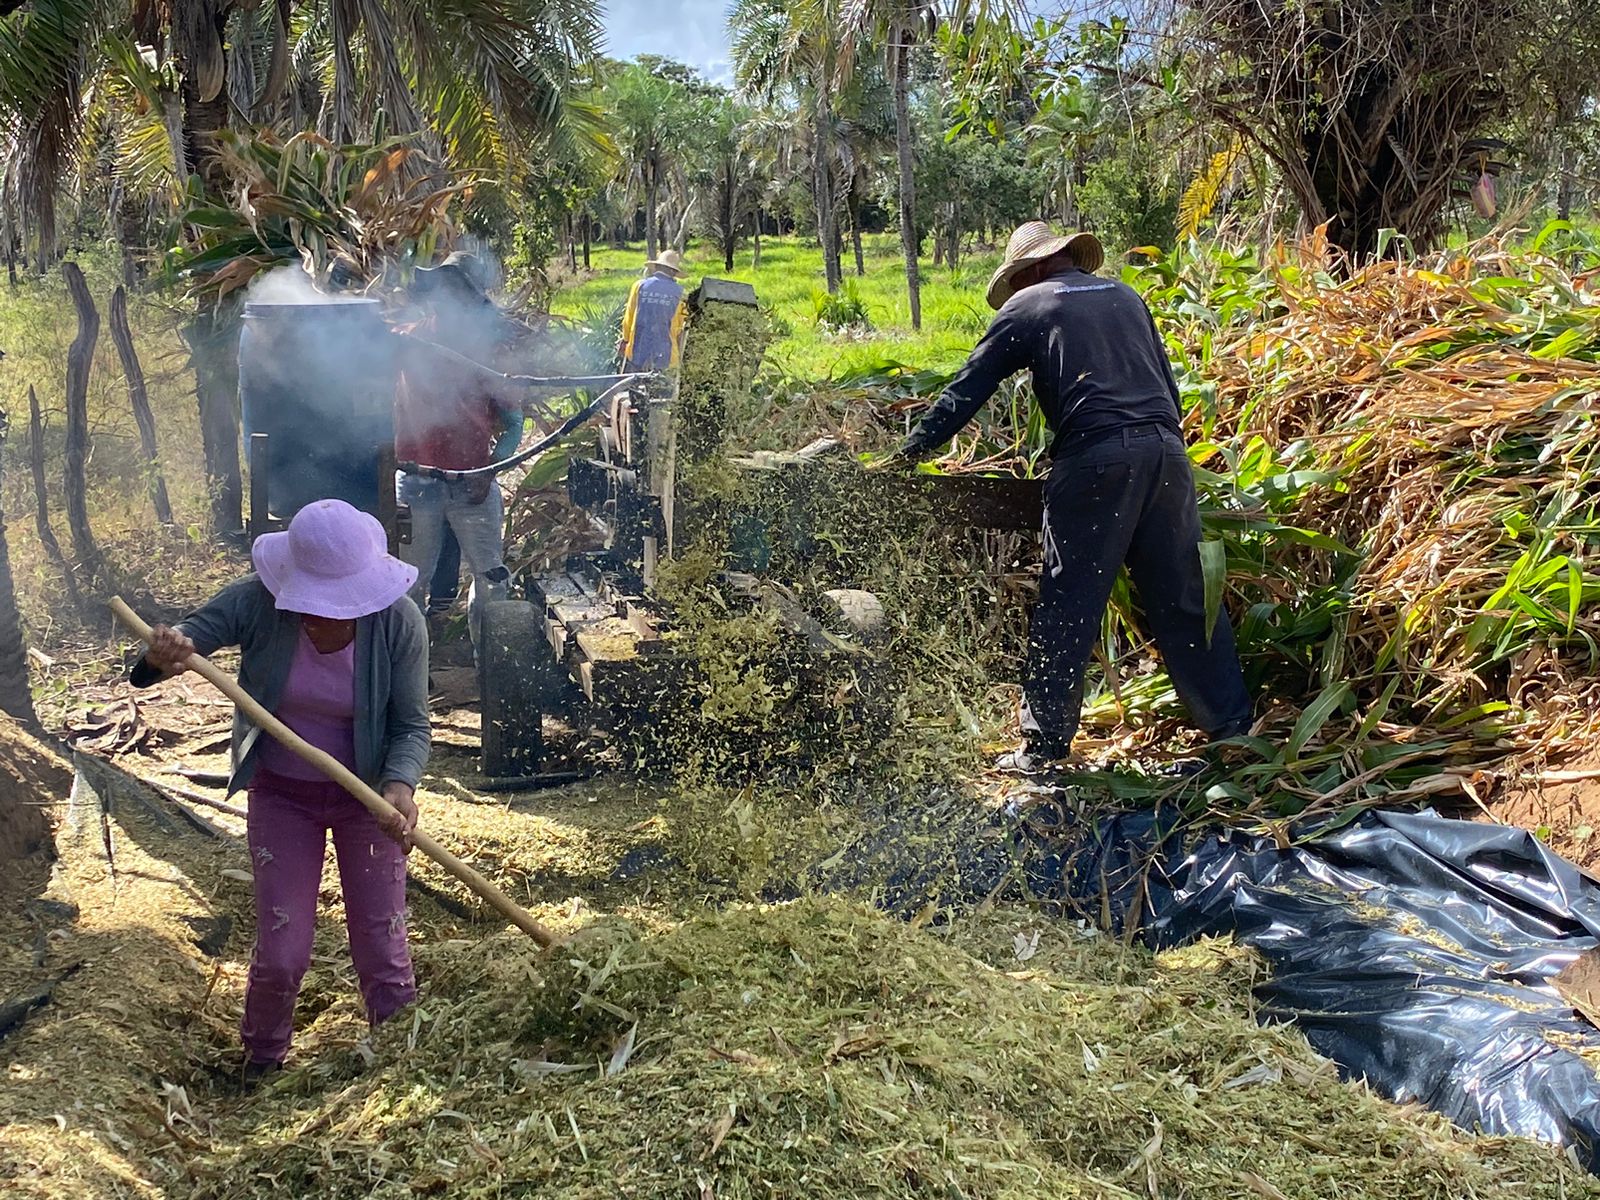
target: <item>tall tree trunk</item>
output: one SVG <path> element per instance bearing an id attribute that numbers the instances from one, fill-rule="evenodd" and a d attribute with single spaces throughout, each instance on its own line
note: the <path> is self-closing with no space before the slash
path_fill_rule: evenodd
<path id="1" fill-rule="evenodd" d="M 658 249 L 657 233 L 658 227 L 658 209 L 659 173 L 652 157 L 646 163 L 646 251 L 648 260 L 656 260 Z"/>
<path id="2" fill-rule="evenodd" d="M 582 219 L 582 248 L 583 266 L 586 271 L 591 269 L 591 244 L 593 229 L 593 219 L 586 209 Z"/>
<path id="3" fill-rule="evenodd" d="M 19 720 L 32 725 L 38 724 L 29 684 L 26 648 L 20 616 L 16 603 L 13 577 L 9 559 L 7 532 L 3 511 L 0 511 L 0 710 Z M 3 472 L 3 449 L 9 422 L 8 415 L 0 409 L 0 472 Z"/>
<path id="4" fill-rule="evenodd" d="M 911 325 L 914 331 L 921 329 L 920 279 L 918 261 L 919 240 L 915 229 L 915 180 L 912 135 L 909 107 L 910 37 L 909 29 L 897 24 L 891 30 L 891 53 L 899 180 L 899 220 Z"/>
<path id="5" fill-rule="evenodd" d="M 762 234 L 762 214 L 759 204 L 754 204 L 753 211 L 752 235 L 753 239 L 753 254 L 752 271 L 758 271 L 761 263 L 762 244 L 761 240 Z"/>
<path id="6" fill-rule="evenodd" d="M 1557 204 L 1556 209 L 1558 219 L 1569 220 L 1572 212 L 1575 190 L 1574 155 L 1571 142 L 1572 134 L 1563 134 L 1558 162 Z"/>
<path id="7" fill-rule="evenodd" d="M 852 245 L 857 278 L 863 277 L 865 273 L 860 221 L 859 174 L 852 177 L 847 198 L 851 229 Z"/>
<path id="8" fill-rule="evenodd" d="M 220 536 L 235 533 L 243 526 L 238 399 L 237 324 L 232 307 L 221 308 L 212 294 L 202 293 L 195 318 L 183 332 L 195 372 L 204 462 L 210 501 L 212 531 Z M 217 154 L 216 135 L 228 125 L 229 100 L 225 83 L 210 100 L 203 99 L 195 80 L 186 72 L 182 86 L 185 160 L 200 176 L 207 195 L 220 203 L 227 190 L 225 172 Z"/>
<path id="9" fill-rule="evenodd" d="M 688 235 L 699 201 L 699 196 L 691 196 L 678 217 L 677 231 L 669 240 L 663 231 L 662 244 L 664 249 L 669 248 L 684 256 L 686 252 Z"/>
<path id="10" fill-rule="evenodd" d="M 148 397 L 145 378 L 137 354 L 128 320 L 125 288 L 118 286 L 113 295 L 110 308 L 110 334 L 119 355 L 127 382 L 129 397 L 147 467 L 152 500 L 158 520 L 165 525 L 172 525 L 174 520 L 166 485 L 160 466 L 156 426 Z"/>
<path id="11" fill-rule="evenodd" d="M 30 464 L 36 498 L 35 521 L 38 537 L 46 552 L 61 574 L 70 603 L 75 611 L 82 611 L 82 599 L 71 565 L 64 554 L 51 526 L 49 518 L 48 489 L 46 480 L 42 414 L 34 389 L 30 384 L 28 391 L 30 411 Z"/>
<path id="12" fill-rule="evenodd" d="M 196 390 L 213 533 L 224 537 L 243 528 L 243 492 L 239 448 L 238 373 L 238 324 L 233 312 L 220 307 L 210 296 L 201 297 L 194 320 L 182 331 L 196 375 Z"/>
<path id="13" fill-rule="evenodd" d="M 124 283 L 131 287 L 138 279 L 138 267 L 135 251 L 140 248 L 143 240 L 144 207 L 130 189 L 121 189 L 117 202 L 115 214 L 122 257 Z"/>
<path id="14" fill-rule="evenodd" d="M 568 210 L 563 217 L 564 234 L 569 271 L 575 273 L 577 268 L 576 240 L 572 213 Z"/>
<path id="15" fill-rule="evenodd" d="M 826 288 L 829 293 L 836 293 L 842 282 L 839 240 L 832 175 L 833 143 L 830 68 L 822 72 L 816 88 L 814 157 L 814 171 L 816 178 L 818 233 L 824 256 Z"/>
<path id="16" fill-rule="evenodd" d="M 723 197 L 722 210 L 720 215 L 725 269 L 730 272 L 734 270 L 734 259 L 738 234 L 738 217 L 736 211 L 736 194 L 733 161 L 730 156 L 724 163 Z"/>
<path id="17" fill-rule="evenodd" d="M 94 539 L 88 516 L 86 467 L 90 449 L 87 409 L 87 391 L 100 320 L 82 272 L 75 262 L 63 262 L 61 268 L 77 316 L 78 330 L 68 352 L 66 380 L 66 423 L 64 493 L 70 534 L 78 567 L 92 588 L 101 580 L 103 563 L 99 549 Z"/>
<path id="18" fill-rule="evenodd" d="M 18 282 L 17 267 L 18 245 L 19 238 L 8 189 L 0 189 L 0 237 L 4 242 L 4 253 L 9 284 L 14 290 Z"/>

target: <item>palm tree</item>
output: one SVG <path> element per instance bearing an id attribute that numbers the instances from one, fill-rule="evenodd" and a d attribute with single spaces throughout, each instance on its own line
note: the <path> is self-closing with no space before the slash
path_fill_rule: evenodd
<path id="1" fill-rule="evenodd" d="M 728 19 L 735 79 L 742 90 L 753 97 L 771 102 L 783 89 L 793 90 L 812 111 L 812 187 L 817 213 L 817 233 L 822 246 L 827 290 L 836 293 L 842 281 L 837 231 L 838 192 L 834 175 L 834 95 L 839 77 L 843 49 L 838 0 L 735 0 Z"/>
<path id="2" fill-rule="evenodd" d="M 420 133 L 430 150 L 481 171 L 526 160 L 553 130 L 587 119 L 582 111 L 570 111 L 602 39 L 597 0 L 289 0 L 257 5 L 228 0 L 132 0 L 23 0 L 0 18 L 0 128 L 6 136 L 5 176 L 20 217 L 47 256 L 55 242 L 55 199 L 85 149 L 106 143 L 89 135 L 96 119 L 109 122 L 104 132 L 128 137 L 132 117 L 138 143 L 115 149 L 124 166 L 168 167 L 180 193 L 194 173 L 213 197 L 224 191 L 214 141 L 236 109 L 255 123 L 317 129 L 337 142 Z M 116 103 L 119 96 L 134 101 L 131 113 Z"/>
<path id="3" fill-rule="evenodd" d="M 752 113 L 721 89 L 695 98 L 689 130 L 687 182 L 704 202 L 705 226 L 722 252 L 725 270 L 734 270 L 734 257 L 747 209 L 746 198 L 757 185 L 753 169 L 754 163 L 741 134 Z"/>
<path id="4" fill-rule="evenodd" d="M 795 161 L 804 155 L 803 132 L 808 123 L 798 111 L 773 105 L 765 105 L 750 112 L 742 123 L 739 140 L 740 150 L 750 181 L 748 196 L 753 240 L 753 269 L 759 269 L 761 254 L 761 233 L 763 217 L 781 203 L 781 198 L 796 179 Z"/>
<path id="5" fill-rule="evenodd" d="M 845 199 L 851 225 L 851 233 L 857 276 L 864 275 L 860 212 L 861 199 L 868 193 L 872 173 L 895 139 L 895 134 L 888 82 L 880 65 L 870 59 L 845 82 L 839 95 L 835 145 L 840 177 L 848 181 Z"/>
<path id="6" fill-rule="evenodd" d="M 4 215 L 19 217 L 41 260 L 52 256 L 57 238 L 55 199 L 86 151 L 114 142 L 113 155 L 128 166 L 119 182 L 148 181 L 170 170 L 170 195 L 224 198 L 227 182 L 217 143 L 235 108 L 263 124 L 319 128 L 337 141 L 415 133 L 459 164 L 511 176 L 559 134 L 598 137 L 593 116 L 574 96 L 597 52 L 601 34 L 597 0 L 289 0 L 261 6 L 229 0 L 22 0 L 0 17 L 0 151 L 4 156 Z M 186 334 L 196 374 L 214 526 L 219 533 L 238 528 L 242 501 L 237 437 L 236 334 L 230 315 L 206 296 Z M 135 100 L 131 113 L 115 101 L 119 93 Z M 105 123 L 100 137 L 88 136 L 97 117 Z"/>
<path id="7" fill-rule="evenodd" d="M 910 316 L 913 330 L 921 329 L 920 280 L 915 212 L 915 179 L 914 140 L 910 116 L 911 54 L 919 32 L 931 29 L 937 17 L 938 0 L 848 0 L 844 12 L 845 37 L 853 52 L 856 40 L 874 37 L 881 39 L 885 65 L 892 87 L 898 174 L 898 198 L 899 220 Z"/>
<path id="8" fill-rule="evenodd" d="M 1083 179 L 1093 152 L 1106 136 L 1106 100 L 1102 88 L 1084 84 L 1077 76 L 1068 76 L 1040 97 L 1038 113 L 1023 131 L 1031 164 L 1042 172 L 1049 198 L 1057 205 L 1061 221 L 1069 226 L 1078 224 L 1076 192 Z"/>
<path id="9" fill-rule="evenodd" d="M 619 153 L 619 166 L 625 187 L 644 200 L 647 258 L 654 259 L 658 252 L 659 211 L 662 187 L 670 183 L 677 169 L 689 112 L 689 96 L 680 84 L 637 63 L 624 66 L 607 82 L 608 106 Z"/>
<path id="10" fill-rule="evenodd" d="M 868 56 L 858 53 L 857 44 L 874 39 L 881 43 L 884 64 L 893 87 L 893 104 L 899 183 L 899 220 L 912 328 L 921 329 L 920 281 L 916 219 L 914 138 L 910 108 L 912 52 L 919 39 L 931 35 L 946 10 L 940 0 L 846 0 L 841 16 L 844 44 L 843 64 L 864 60 Z M 987 23 L 993 15 L 1005 15 L 1020 7 L 1016 0 L 964 0 L 953 7 L 960 22 Z"/>

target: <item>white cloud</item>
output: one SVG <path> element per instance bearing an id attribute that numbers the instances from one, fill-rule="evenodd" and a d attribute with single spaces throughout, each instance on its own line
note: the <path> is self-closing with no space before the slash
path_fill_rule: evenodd
<path id="1" fill-rule="evenodd" d="M 614 58 L 630 59 L 642 53 L 667 56 L 699 68 L 711 80 L 725 84 L 731 82 L 726 25 L 728 8 L 726 0 L 609 0 L 606 16 L 606 52 Z"/>

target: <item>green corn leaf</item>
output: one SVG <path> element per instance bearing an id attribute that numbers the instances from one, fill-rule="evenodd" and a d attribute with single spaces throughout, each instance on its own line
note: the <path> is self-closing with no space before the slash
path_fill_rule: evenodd
<path id="1" fill-rule="evenodd" d="M 1207 789 L 1205 796 L 1206 801 L 1213 806 L 1219 806 L 1226 802 L 1231 802 L 1236 805 L 1246 805 L 1254 798 L 1251 794 L 1243 789 L 1231 783 L 1219 783 Z"/>
<path id="2" fill-rule="evenodd" d="M 1532 241 L 1531 248 L 1534 253 L 1540 252 L 1548 240 L 1557 233 L 1564 232 L 1572 233 L 1573 227 L 1571 220 L 1561 219 L 1548 221 Z"/>
<path id="3" fill-rule="evenodd" d="M 1319 734 L 1328 721 L 1353 694 L 1349 681 L 1341 681 L 1324 689 L 1318 696 L 1302 713 L 1292 730 L 1287 747 L 1287 762 L 1298 762 L 1301 752 L 1311 739 Z"/>
<path id="4" fill-rule="evenodd" d="M 1337 482 L 1339 477 L 1336 472 L 1313 470 L 1298 470 L 1271 476 L 1261 481 L 1260 489 L 1269 501 L 1291 499 L 1309 487 Z"/>
<path id="5" fill-rule="evenodd" d="M 1574 561 L 1568 561 L 1567 568 L 1567 581 L 1568 603 L 1566 631 L 1568 636 L 1572 636 L 1576 629 L 1579 611 L 1584 597 L 1584 577 L 1581 565 Z"/>
<path id="6" fill-rule="evenodd" d="M 1510 711 L 1512 706 L 1502 701 L 1492 701 L 1472 707 L 1442 722 L 1439 728 L 1450 729 L 1472 724 L 1488 716 Z"/>
<path id="7" fill-rule="evenodd" d="M 1246 734 L 1227 739 L 1223 744 L 1239 746 L 1250 751 L 1275 769 L 1274 760 L 1279 757 L 1281 750 L 1279 745 L 1268 739 Z"/>
<path id="8" fill-rule="evenodd" d="M 1359 552 L 1330 536 L 1313 530 L 1274 523 L 1265 527 L 1276 539 L 1306 545 L 1333 553 L 1353 557 L 1359 556 Z"/>
<path id="9" fill-rule="evenodd" d="M 220 229 L 241 226 L 244 222 L 243 217 L 235 210 L 208 206 L 187 209 L 184 214 L 184 221 L 197 226 Z"/>
<path id="10" fill-rule="evenodd" d="M 519 485 L 519 490 L 533 491 L 549 487 L 565 475 L 569 459 L 569 452 L 563 448 L 558 448 L 540 456 L 529 470 Z"/>
<path id="11" fill-rule="evenodd" d="M 1307 844 L 1318 838 L 1324 837 L 1351 824 L 1373 805 L 1364 802 L 1350 804 L 1340 809 L 1336 815 L 1325 822 L 1317 822 L 1303 835 L 1295 839 L 1293 844 L 1297 846 Z"/>
<path id="12" fill-rule="evenodd" d="M 1368 709 L 1362 720 L 1354 740 L 1359 744 L 1368 738 L 1385 716 L 1402 680 L 1402 676 L 1396 673 L 1390 680 L 1379 697 Z"/>
<path id="13" fill-rule="evenodd" d="M 1204 616 L 1207 645 L 1211 643 L 1221 609 L 1223 592 L 1226 576 L 1226 544 L 1219 540 L 1203 540 L 1198 545 L 1204 589 Z"/>

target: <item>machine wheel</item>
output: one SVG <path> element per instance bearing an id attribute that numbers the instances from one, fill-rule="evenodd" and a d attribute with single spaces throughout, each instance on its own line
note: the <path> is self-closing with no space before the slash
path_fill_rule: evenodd
<path id="1" fill-rule="evenodd" d="M 488 777 L 515 777 L 536 774 L 543 754 L 542 717 L 556 672 L 553 653 L 546 638 L 540 611 L 528 601 L 491 601 L 484 605 L 477 653 L 481 716 L 481 772 Z"/>

